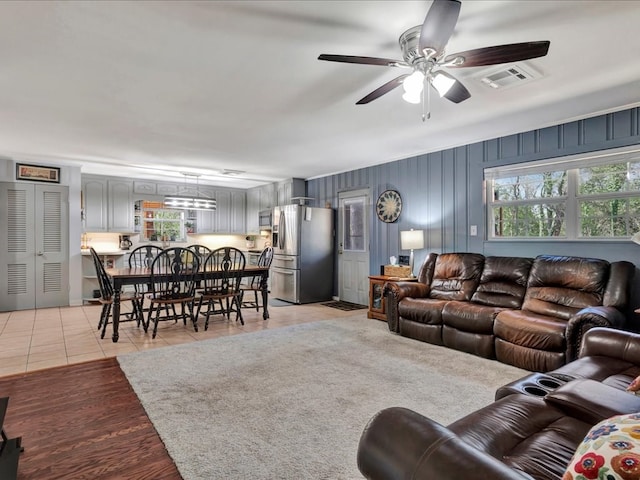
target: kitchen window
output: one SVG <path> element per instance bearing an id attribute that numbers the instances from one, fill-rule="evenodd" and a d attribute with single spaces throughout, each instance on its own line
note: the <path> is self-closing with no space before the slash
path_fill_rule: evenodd
<path id="1" fill-rule="evenodd" d="M 547 239 L 552 238 L 569 240 L 608 239 L 627 239 L 640 229 L 640 150 L 636 149 L 619 149 L 603 153 L 583 155 L 508 166 L 485 169 L 488 230 L 488 240 L 510 239 Z"/>
<path id="2" fill-rule="evenodd" d="M 186 241 L 186 233 L 193 231 L 195 219 L 195 213 L 187 210 L 167 209 L 163 207 L 163 202 L 143 201 L 137 201 L 135 204 L 135 231 L 140 233 L 141 240 L 150 241 L 174 241 L 182 242 Z"/>

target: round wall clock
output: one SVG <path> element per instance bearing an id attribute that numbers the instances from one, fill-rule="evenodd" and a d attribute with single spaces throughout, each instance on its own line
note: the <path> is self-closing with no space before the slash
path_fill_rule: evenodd
<path id="1" fill-rule="evenodd" d="M 376 204 L 376 214 L 380 220 L 386 223 L 393 223 L 399 218 L 402 207 L 402 200 L 400 194 L 394 190 L 387 190 L 382 192 L 378 198 Z"/>

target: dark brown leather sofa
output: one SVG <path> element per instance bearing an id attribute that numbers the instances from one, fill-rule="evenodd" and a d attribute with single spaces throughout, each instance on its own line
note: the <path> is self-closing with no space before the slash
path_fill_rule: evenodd
<path id="1" fill-rule="evenodd" d="M 593 328 L 585 334 L 579 359 L 546 374 L 534 373 L 497 390 L 495 402 L 445 427 L 413 411 L 398 407 L 387 408 L 375 415 L 366 427 L 360 439 L 357 458 L 359 468 L 366 478 L 374 480 L 471 479 L 525 479 L 548 480 L 561 478 L 579 444 L 593 425 L 614 415 L 640 412 L 640 397 L 623 391 L 640 372 L 640 334 L 606 328 Z M 541 381 L 556 380 L 555 384 Z"/>
<path id="2" fill-rule="evenodd" d="M 590 258 L 543 255 L 534 258 L 485 256 L 475 253 L 430 253 L 421 267 L 417 282 L 390 282 L 385 285 L 388 325 L 390 330 L 401 335 L 437 345 L 442 345 L 530 370 L 543 372 L 557 368 L 574 359 L 584 333 L 595 326 L 623 328 L 635 266 L 627 261 L 612 262 Z"/>

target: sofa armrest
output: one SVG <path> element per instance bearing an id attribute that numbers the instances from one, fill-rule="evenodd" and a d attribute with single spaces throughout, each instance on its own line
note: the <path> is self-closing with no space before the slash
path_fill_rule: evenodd
<path id="1" fill-rule="evenodd" d="M 358 448 L 357 459 L 359 469 L 366 478 L 372 480 L 419 480 L 423 479 L 456 480 L 468 478 L 500 480 L 507 479 L 515 480 L 532 479 L 528 474 L 508 467 L 497 459 L 472 447 L 447 428 L 432 420 L 406 408 L 393 407 L 381 411 L 370 420 L 361 437 Z"/>
<path id="2" fill-rule="evenodd" d="M 383 289 L 384 295 L 391 294 L 397 303 L 405 297 L 420 298 L 428 297 L 430 289 L 428 285 L 418 282 L 398 281 L 400 282 L 385 282 Z"/>
<path id="3" fill-rule="evenodd" d="M 571 318 L 567 324 L 566 335 L 567 346 L 566 359 L 567 363 L 574 360 L 579 357 L 583 336 L 590 330 L 595 327 L 606 327 L 621 328 L 625 321 L 625 317 L 619 310 L 614 307 L 600 306 L 593 306 L 582 309 Z"/>
<path id="4" fill-rule="evenodd" d="M 612 416 L 640 412 L 640 397 L 633 394 L 590 379 L 581 379 L 566 383 L 544 397 L 545 402 L 552 404 L 573 417 L 591 424 L 595 424 Z"/>
<path id="5" fill-rule="evenodd" d="M 594 328 L 585 333 L 579 355 L 580 357 L 591 356 L 603 356 L 622 360 L 640 366 L 640 334 L 638 333 L 610 328 Z"/>
<path id="6" fill-rule="evenodd" d="M 405 297 L 420 298 L 428 297 L 430 290 L 429 286 L 423 283 L 417 282 L 386 282 L 383 288 L 383 294 L 386 300 L 387 324 L 390 331 L 397 333 L 399 332 L 398 303 Z"/>

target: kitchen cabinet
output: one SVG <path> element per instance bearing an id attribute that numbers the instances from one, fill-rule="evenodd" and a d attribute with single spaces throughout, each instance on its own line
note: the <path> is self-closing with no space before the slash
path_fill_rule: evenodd
<path id="1" fill-rule="evenodd" d="M 133 181 L 128 180 L 112 179 L 105 177 L 97 177 L 83 176 L 82 184 L 84 231 L 89 232 L 118 232 L 127 233 L 134 231 L 133 200 Z"/>
<path id="2" fill-rule="evenodd" d="M 229 212 L 230 219 L 229 220 L 229 226 L 230 228 L 229 233 L 233 233 L 244 234 L 246 231 L 246 193 L 243 191 L 231 191 L 231 208 Z"/>
<path id="3" fill-rule="evenodd" d="M 246 195 L 244 191 L 240 190 L 217 190 L 201 188 L 198 190 L 206 195 L 216 199 L 217 207 L 216 211 L 197 211 L 197 228 L 196 232 L 200 234 L 213 233 L 233 233 L 244 234 L 246 229 Z"/>
<path id="4" fill-rule="evenodd" d="M 107 207 L 108 187 L 106 178 L 88 178 L 82 177 L 82 203 L 84 226 L 84 231 L 97 232 L 106 232 L 108 228 L 107 225 Z"/>
<path id="5" fill-rule="evenodd" d="M 155 195 L 157 190 L 155 182 L 141 181 L 134 181 L 134 194 Z"/>
<path id="6" fill-rule="evenodd" d="M 272 183 L 259 187 L 259 193 L 260 201 L 258 211 L 270 209 L 278 205 L 277 200 L 276 187 L 275 183 Z"/>
<path id="7" fill-rule="evenodd" d="M 133 232 L 134 226 L 133 181 L 117 180 L 108 180 L 108 201 L 107 205 L 108 219 L 108 230 L 112 232 Z"/>
<path id="8" fill-rule="evenodd" d="M 258 220 L 259 211 L 272 209 L 277 203 L 275 183 L 271 183 L 263 186 L 251 188 L 246 191 L 246 233 L 257 235 L 260 233 L 260 228 Z"/>
<path id="9" fill-rule="evenodd" d="M 282 182 L 278 182 L 276 186 L 277 198 L 277 205 L 288 205 L 294 203 L 293 198 L 298 197 L 306 197 L 306 185 L 303 179 L 292 178 Z"/>
<path id="10" fill-rule="evenodd" d="M 246 191 L 246 234 L 259 235 L 259 227 L 258 216 L 260 209 L 260 187 L 254 187 Z"/>

